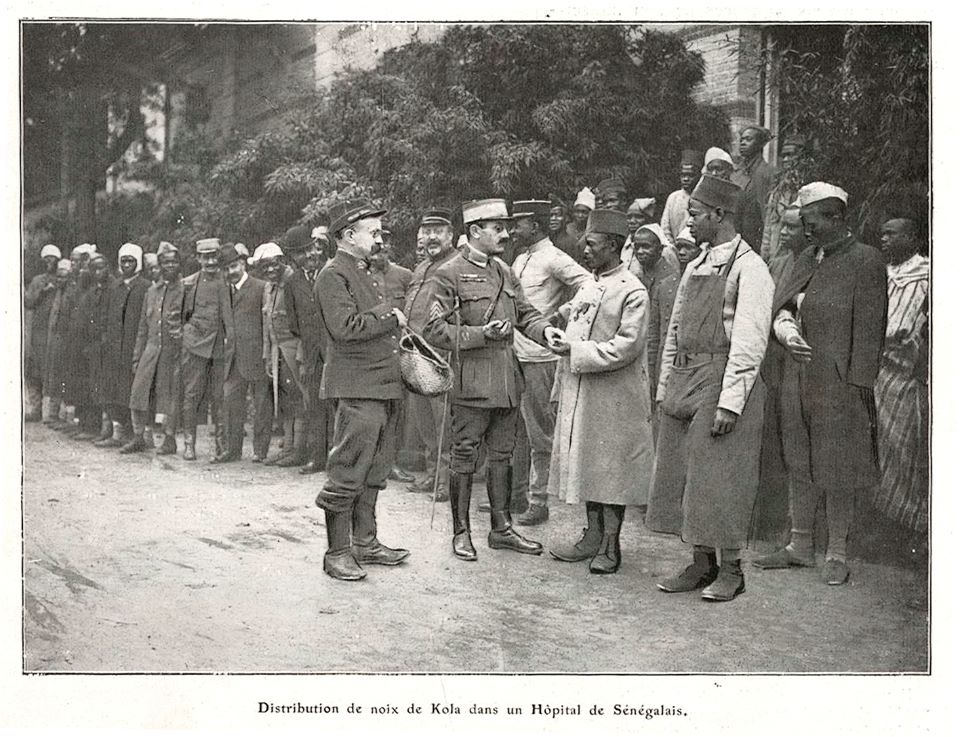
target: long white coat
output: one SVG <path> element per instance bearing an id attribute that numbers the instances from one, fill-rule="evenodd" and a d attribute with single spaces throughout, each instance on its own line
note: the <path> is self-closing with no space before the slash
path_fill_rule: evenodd
<path id="1" fill-rule="evenodd" d="M 610 504 L 637 505 L 646 503 L 653 462 L 650 398 L 647 373 L 646 342 L 648 295 L 643 285 L 623 264 L 580 288 L 573 300 L 560 308 L 560 312 L 567 320 L 566 337 L 572 346 L 569 355 L 560 357 L 553 397 L 558 401 L 558 417 L 555 429 L 548 490 L 569 503 L 591 501 Z"/>

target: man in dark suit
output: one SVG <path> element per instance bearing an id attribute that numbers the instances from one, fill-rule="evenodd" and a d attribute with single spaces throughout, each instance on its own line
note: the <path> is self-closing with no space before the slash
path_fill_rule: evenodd
<path id="1" fill-rule="evenodd" d="M 877 449 L 877 422 L 874 392 L 885 337 L 887 313 L 886 266 L 879 251 L 858 241 L 845 225 L 847 192 L 827 182 L 813 182 L 800 188 L 798 196 L 805 235 L 811 245 L 800 254 L 774 295 L 773 333 L 790 358 L 784 358 L 781 384 L 783 449 L 790 478 L 790 544 L 773 554 L 753 561 L 755 566 L 765 569 L 814 566 L 813 528 L 820 499 L 825 496 L 828 540 L 821 580 L 828 585 L 844 585 L 851 573 L 846 563 L 846 546 L 857 496 L 879 481 Z"/>
<path id="2" fill-rule="evenodd" d="M 119 248 L 118 259 L 120 278 L 115 281 L 109 297 L 103 365 L 105 375 L 104 388 L 104 401 L 113 424 L 112 436 L 94 443 L 100 447 L 120 447 L 134 439 L 129 407 L 131 388 L 133 380 L 133 358 L 144 298 L 150 283 L 142 274 L 142 250 L 137 244 L 127 243 Z"/>
<path id="3" fill-rule="evenodd" d="M 380 280 L 374 278 L 369 271 L 369 258 L 382 246 L 381 216 L 386 212 L 361 199 L 336 203 L 330 210 L 330 230 L 337 243 L 337 252 L 318 277 L 317 290 L 326 352 L 321 381 L 322 396 L 338 400 L 333 445 L 327 463 L 327 480 L 315 503 L 325 510 L 328 546 L 324 559 L 324 571 L 339 580 L 359 580 L 367 575 L 360 564 L 398 565 L 409 556 L 409 550 L 388 548 L 378 540 L 375 505 L 380 490 L 384 488 L 395 458 L 394 436 L 390 431 L 398 412 L 402 393 L 398 352 L 399 329 L 407 324 L 402 312 L 391 305 Z"/>
<path id="4" fill-rule="evenodd" d="M 292 334 L 301 340 L 302 358 L 299 377 L 303 390 L 304 411 L 300 429 L 295 427 L 294 434 L 297 444 L 292 455 L 277 465 L 300 465 L 309 464 L 311 451 L 315 448 L 320 427 L 324 424 L 320 415 L 324 408 L 319 399 L 319 375 L 322 364 L 320 319 L 317 304 L 314 298 L 314 269 L 317 259 L 317 245 L 308 226 L 296 225 L 287 230 L 279 244 L 293 271 L 284 282 L 284 298 Z"/>
<path id="5" fill-rule="evenodd" d="M 241 459 L 248 388 L 252 392 L 254 404 L 253 439 L 254 461 L 266 458 L 270 440 L 271 424 L 270 388 L 264 368 L 263 353 L 263 304 L 264 282 L 247 274 L 246 263 L 232 244 L 220 248 L 219 263 L 228 284 L 230 299 L 230 309 L 224 313 L 225 332 L 224 353 L 224 389 L 223 406 L 225 418 L 225 447 L 212 461 L 220 464 Z"/>
<path id="6" fill-rule="evenodd" d="M 215 238 L 198 240 L 196 250 L 202 270 L 183 278 L 183 325 L 181 378 L 183 387 L 183 400 L 184 460 L 196 460 L 195 441 L 199 410 L 205 398 L 209 400 L 211 413 L 216 424 L 216 456 L 223 450 L 222 402 L 224 373 L 224 314 L 230 309 L 228 289 L 219 269 L 219 240 Z"/>

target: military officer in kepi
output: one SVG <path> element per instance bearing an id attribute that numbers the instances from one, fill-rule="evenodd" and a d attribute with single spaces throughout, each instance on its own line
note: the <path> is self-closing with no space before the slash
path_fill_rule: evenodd
<path id="1" fill-rule="evenodd" d="M 545 346 L 545 331 L 556 329 L 526 300 L 509 267 L 499 258 L 508 242 L 511 219 L 504 199 L 486 199 L 464 203 L 462 212 L 467 241 L 464 250 L 438 267 L 430 281 L 431 313 L 423 335 L 434 346 L 454 352 L 454 383 L 450 398 L 452 409 L 452 445 L 449 484 L 454 533 L 453 548 L 457 558 L 476 561 L 477 555 L 470 536 L 469 508 L 473 475 L 476 471 L 481 440 L 487 444 L 487 489 L 491 511 L 490 547 L 537 555 L 543 552 L 541 544 L 524 538 L 513 529 L 509 505 L 511 482 L 511 459 L 516 439 L 520 399 L 525 383 L 513 346 L 514 329 Z"/>

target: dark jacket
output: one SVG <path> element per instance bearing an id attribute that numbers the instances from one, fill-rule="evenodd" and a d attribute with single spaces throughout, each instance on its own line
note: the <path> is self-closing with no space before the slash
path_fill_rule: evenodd
<path id="1" fill-rule="evenodd" d="M 641 274 L 640 279 L 649 292 L 649 316 L 647 334 L 647 357 L 651 391 L 655 393 L 659 378 L 662 354 L 681 275 L 677 266 L 667 258 L 661 255 L 650 275 Z"/>
<path id="2" fill-rule="evenodd" d="M 110 291 L 109 297 L 107 321 L 103 355 L 104 385 L 105 403 L 128 406 L 133 377 L 132 364 L 144 297 L 151 282 L 141 276 L 136 276 L 128 284 L 122 279 L 117 280 Z"/>
<path id="3" fill-rule="evenodd" d="M 132 361 L 134 378 L 131 389 L 130 404 L 131 409 L 146 411 L 151 407 L 151 396 L 157 413 L 176 415 L 180 404 L 180 363 L 183 332 L 182 318 L 183 288 L 182 281 L 176 280 L 169 284 L 163 281 L 150 286 L 145 294 Z"/>
<path id="4" fill-rule="evenodd" d="M 218 314 L 212 314 L 213 310 L 205 311 L 202 315 L 197 302 L 197 286 L 204 272 L 197 272 L 182 279 L 183 289 L 183 303 L 182 308 L 183 330 L 182 350 L 204 358 L 222 355 L 222 342 L 225 338 L 224 331 L 224 316 L 230 308 L 229 294 L 225 280 L 218 275 L 211 280 L 217 292 Z"/>
<path id="5" fill-rule="evenodd" d="M 531 339 L 544 344 L 543 332 L 550 324 L 526 299 L 519 284 L 507 265 L 497 258 L 483 259 L 474 252 L 465 250 L 438 268 L 428 284 L 431 296 L 430 318 L 425 328 L 424 337 L 432 344 L 446 350 L 454 350 L 459 341 L 459 360 L 454 369 L 454 384 L 451 395 L 451 403 L 486 408 L 518 406 L 524 386 L 523 374 L 513 347 L 513 340 L 488 340 L 483 334 L 483 326 L 492 320 L 504 320 Z M 457 341 L 456 310 L 459 305 L 461 331 Z"/>
<path id="6" fill-rule="evenodd" d="M 232 307 L 224 313 L 225 334 L 224 353 L 224 375 L 228 377 L 235 360 L 241 377 L 247 381 L 261 381 L 266 379 L 263 355 L 263 299 L 265 282 L 252 276 L 248 275 L 241 288 L 234 293 L 232 285 L 227 285 Z"/>
<path id="7" fill-rule="evenodd" d="M 76 336 L 79 344 L 80 365 L 72 368 L 78 372 L 74 405 L 87 404 L 101 405 L 107 403 L 106 386 L 109 379 L 104 370 L 104 360 L 106 349 L 107 321 L 110 295 L 115 285 L 115 280 L 110 278 L 103 285 L 95 284 L 85 291 L 80 299 L 75 315 Z"/>
<path id="8" fill-rule="evenodd" d="M 398 354 L 399 324 L 381 287 L 382 281 L 374 278 L 364 262 L 339 249 L 319 275 L 316 283 L 324 346 L 326 350 L 321 381 L 322 397 L 331 398 L 400 399 L 402 394 Z"/>
<path id="9" fill-rule="evenodd" d="M 30 320 L 30 338 L 26 348 L 26 373 L 28 377 L 42 381 L 44 361 L 45 357 L 50 313 L 57 290 L 44 288 L 49 284 L 56 285 L 56 277 L 52 274 L 44 273 L 36 276 L 32 279 L 24 294 L 24 309 L 33 311 Z"/>
<path id="10" fill-rule="evenodd" d="M 459 252 L 452 247 L 449 252 L 442 254 L 437 261 L 427 259 L 420 263 L 413 272 L 408 286 L 404 304 L 403 311 L 409 322 L 410 328 L 416 332 L 422 332 L 429 318 L 429 311 L 432 300 L 428 286 L 431 275 L 443 264 L 455 257 Z"/>
<path id="11" fill-rule="evenodd" d="M 284 296 L 291 332 L 301 340 L 302 348 L 302 366 L 308 376 L 314 376 L 321 368 L 323 361 L 321 346 L 322 341 L 319 311 L 314 295 L 314 286 L 301 268 L 294 266 L 289 277 L 285 282 Z"/>

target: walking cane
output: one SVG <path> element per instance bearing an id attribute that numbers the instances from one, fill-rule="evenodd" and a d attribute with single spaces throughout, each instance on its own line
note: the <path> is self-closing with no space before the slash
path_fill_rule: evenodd
<path id="1" fill-rule="evenodd" d="M 439 485 L 439 475 L 447 416 L 449 412 L 449 397 L 451 389 L 444 393 L 443 412 L 441 419 L 434 479 L 431 510 L 430 529 L 433 529 L 433 525 Z M 454 364 L 459 370 L 459 349 L 461 322 L 460 303 L 458 295 L 455 299 L 454 313 L 456 329 L 454 345 Z"/>

